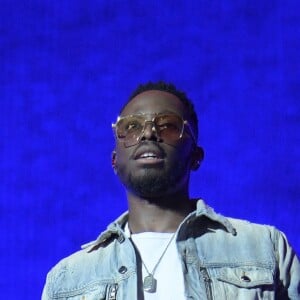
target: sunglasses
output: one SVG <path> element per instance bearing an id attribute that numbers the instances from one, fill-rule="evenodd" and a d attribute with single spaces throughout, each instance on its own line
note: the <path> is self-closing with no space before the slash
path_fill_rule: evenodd
<path id="1" fill-rule="evenodd" d="M 185 128 L 187 127 L 190 135 L 195 143 L 197 143 L 196 138 L 189 123 L 180 116 L 175 114 L 138 114 L 134 115 L 130 115 L 122 117 L 118 117 L 116 123 L 112 124 L 112 127 L 115 133 L 116 138 L 124 143 L 125 147 L 130 147 L 135 145 L 139 143 L 145 131 L 146 125 L 150 123 L 153 132 L 154 130 L 157 136 L 157 137 L 167 144 L 175 145 L 178 140 L 182 138 Z"/>

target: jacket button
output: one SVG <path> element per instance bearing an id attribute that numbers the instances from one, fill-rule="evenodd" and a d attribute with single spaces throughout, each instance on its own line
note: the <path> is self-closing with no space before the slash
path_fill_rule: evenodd
<path id="1" fill-rule="evenodd" d="M 123 243 L 125 241 L 125 237 L 121 234 L 122 235 L 119 235 L 117 239 L 119 243 Z"/>
<path id="2" fill-rule="evenodd" d="M 241 275 L 241 280 L 245 282 L 251 282 L 251 280 L 247 275 L 243 275 L 242 277 Z"/>
<path id="3" fill-rule="evenodd" d="M 119 271 L 119 273 L 123 274 L 127 272 L 127 268 L 125 266 L 121 266 L 118 271 Z"/>

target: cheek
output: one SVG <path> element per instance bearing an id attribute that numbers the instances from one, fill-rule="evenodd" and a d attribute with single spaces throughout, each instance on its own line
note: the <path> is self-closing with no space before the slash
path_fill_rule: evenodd
<path id="1" fill-rule="evenodd" d="M 120 165 L 128 164 L 130 160 L 131 151 L 130 153 L 129 148 L 126 148 L 122 145 L 118 144 L 117 146 L 116 144 L 116 157 L 115 162 L 117 166 Z"/>
<path id="2" fill-rule="evenodd" d="M 191 143 L 182 143 L 178 145 L 177 144 L 176 149 L 173 150 L 175 151 L 169 152 L 168 159 L 170 161 L 171 161 L 176 164 L 179 162 L 189 165 L 191 163 L 192 157 L 192 148 L 190 144 Z"/>

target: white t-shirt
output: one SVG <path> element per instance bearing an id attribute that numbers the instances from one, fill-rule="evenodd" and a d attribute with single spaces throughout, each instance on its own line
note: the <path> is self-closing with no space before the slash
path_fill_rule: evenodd
<path id="1" fill-rule="evenodd" d="M 143 262 L 142 267 L 142 272 L 143 280 L 148 274 L 144 265 L 145 264 L 149 272 L 151 273 L 171 239 L 172 240 L 155 271 L 154 276 L 156 280 L 156 292 L 154 293 L 144 292 L 144 296 L 145 300 L 185 300 L 184 291 L 184 283 L 182 267 L 180 262 L 176 245 L 175 238 L 172 239 L 174 233 L 167 233 L 147 232 L 135 234 L 130 234 L 130 233 L 127 223 L 125 229 L 125 233 L 131 238 L 139 252 Z"/>

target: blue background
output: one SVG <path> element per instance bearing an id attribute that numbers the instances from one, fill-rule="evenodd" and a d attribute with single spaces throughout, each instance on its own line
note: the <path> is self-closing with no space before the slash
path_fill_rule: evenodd
<path id="1" fill-rule="evenodd" d="M 191 176 L 191 197 L 202 197 L 219 212 L 230 216 L 273 225 L 285 232 L 296 251 L 300 253 L 299 229 L 300 117 L 300 70 L 299 65 L 300 34 L 299 1 L 210 1 L 31 1 L 1 1 L 0 12 L 0 149 L 1 153 L 0 170 L 0 232 L 1 236 L 0 273 L 1 299 L 39 299 L 47 271 L 61 258 L 79 249 L 80 245 L 94 238 L 127 207 L 123 188 L 111 170 L 110 155 L 115 145 L 110 125 L 116 118 L 121 106 L 139 82 L 162 79 L 173 82 L 193 99 L 200 118 L 200 143 L 206 151 L 206 157 L 200 170 Z"/>

